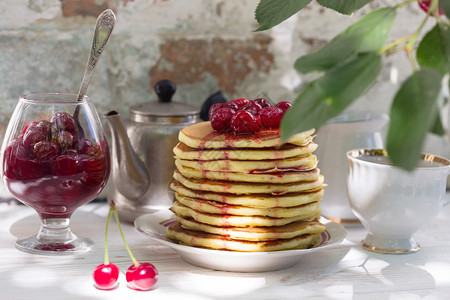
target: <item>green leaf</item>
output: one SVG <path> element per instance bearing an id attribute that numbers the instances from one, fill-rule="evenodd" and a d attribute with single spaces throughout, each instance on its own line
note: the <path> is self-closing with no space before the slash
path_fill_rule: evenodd
<path id="1" fill-rule="evenodd" d="M 396 9 L 391 7 L 386 7 L 372 11 L 350 26 L 344 31 L 331 40 L 328 44 L 316 52 L 299 58 L 295 63 L 295 67 L 299 72 L 304 73 L 315 71 L 325 71 L 348 59 L 357 52 L 374 51 L 382 47 L 385 43 L 396 16 Z"/>
<path id="2" fill-rule="evenodd" d="M 350 15 L 350 14 L 366 5 L 368 3 L 372 1 L 370 0 L 317 0 L 318 3 L 323 6 L 334 10 L 342 14 Z"/>
<path id="3" fill-rule="evenodd" d="M 255 11 L 255 17 L 259 25 L 259 27 L 254 31 L 261 31 L 269 29 L 279 24 L 287 19 L 296 13 L 309 4 L 313 0 L 260 0 Z"/>
<path id="4" fill-rule="evenodd" d="M 431 128 L 430 132 L 437 135 L 442 136 L 445 134 L 446 134 L 446 132 L 442 122 L 442 119 L 439 113 L 438 113 L 436 117 L 432 127 Z"/>
<path id="5" fill-rule="evenodd" d="M 438 23 L 425 35 L 420 43 L 416 54 L 417 60 L 421 67 L 428 67 L 433 68 L 437 70 L 443 74 L 450 72 L 450 29 L 448 25 Z"/>
<path id="6" fill-rule="evenodd" d="M 396 165 L 404 169 L 409 170 L 414 169 L 420 159 L 423 143 L 426 135 L 435 120 L 437 112 L 437 101 L 441 87 L 441 81 L 442 77 L 440 73 L 432 69 L 424 68 L 412 74 L 402 85 L 394 98 L 391 108 L 390 117 L 390 123 L 387 138 L 387 148 L 391 161 Z"/>
<path id="7" fill-rule="evenodd" d="M 298 97 L 283 118 L 281 126 L 282 138 L 285 140 L 294 134 L 312 128 L 317 128 L 329 119 L 338 115 L 350 104 L 357 98 L 365 93 L 375 80 L 381 69 L 381 56 L 374 52 L 369 52 L 356 55 L 349 61 L 329 71 L 322 77 L 310 83 Z"/>
<path id="8" fill-rule="evenodd" d="M 439 5 L 442 11 L 444 12 L 448 19 L 450 19 L 450 1 L 446 0 L 441 0 L 439 3 Z"/>

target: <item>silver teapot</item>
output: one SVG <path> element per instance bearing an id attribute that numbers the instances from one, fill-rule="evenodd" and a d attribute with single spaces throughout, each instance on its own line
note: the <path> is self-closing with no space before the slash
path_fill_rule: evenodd
<path id="1" fill-rule="evenodd" d="M 173 149 L 178 142 L 178 134 L 181 129 L 200 121 L 200 109 L 184 103 L 171 101 L 176 89 L 175 84 L 168 80 L 161 80 L 155 84 L 154 88 L 159 100 L 131 106 L 129 110 L 129 119 L 124 122 L 116 111 L 110 111 L 104 115 L 109 125 L 111 132 L 111 144 L 112 148 L 111 159 L 111 184 L 107 195 L 108 201 L 114 201 L 118 212 L 122 219 L 132 223 L 138 216 L 168 208 L 173 204 L 173 194 L 169 188 L 175 168 Z"/>

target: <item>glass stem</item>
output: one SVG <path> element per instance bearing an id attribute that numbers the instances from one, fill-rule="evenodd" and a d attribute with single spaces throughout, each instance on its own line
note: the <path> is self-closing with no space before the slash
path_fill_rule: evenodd
<path id="1" fill-rule="evenodd" d="M 52 218 L 48 219 L 42 219 L 41 226 L 39 232 L 36 237 L 40 242 L 45 243 L 65 243 L 73 241 L 76 237 L 71 231 L 69 227 L 70 222 L 70 218 Z"/>

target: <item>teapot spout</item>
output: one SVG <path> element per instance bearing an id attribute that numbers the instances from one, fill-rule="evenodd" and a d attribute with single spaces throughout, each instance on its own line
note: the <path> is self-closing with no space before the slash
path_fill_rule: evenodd
<path id="1" fill-rule="evenodd" d="M 112 141 L 112 156 L 111 160 L 112 164 L 112 176 L 113 182 L 118 192 L 128 199 L 136 201 L 142 197 L 148 190 L 150 186 L 150 177 L 147 168 L 140 158 L 137 156 L 132 147 L 119 113 L 115 111 L 111 111 L 103 115 L 107 121 L 111 131 Z"/>

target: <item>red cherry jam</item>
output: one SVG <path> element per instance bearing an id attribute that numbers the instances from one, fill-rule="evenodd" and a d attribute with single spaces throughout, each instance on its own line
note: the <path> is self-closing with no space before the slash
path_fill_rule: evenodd
<path id="1" fill-rule="evenodd" d="M 288 101 L 283 101 L 274 106 L 271 105 L 269 101 L 263 98 L 259 98 L 254 100 L 250 100 L 245 98 L 239 98 L 228 102 L 213 105 L 210 110 L 209 113 L 212 128 L 218 133 L 231 132 L 236 135 L 253 134 L 263 129 L 278 129 L 280 125 L 282 118 L 287 110 L 292 106 Z"/>
<path id="2" fill-rule="evenodd" d="M 3 159 L 4 180 L 10 192 L 21 201 L 36 210 L 42 219 L 53 218 L 69 218 L 76 208 L 94 199 L 106 184 L 110 169 L 109 152 L 106 140 L 96 144 L 90 140 L 79 137 L 77 124 L 71 115 L 64 113 L 56 113 L 50 121 L 34 121 L 27 124 L 20 135 L 11 141 L 5 149 Z"/>

